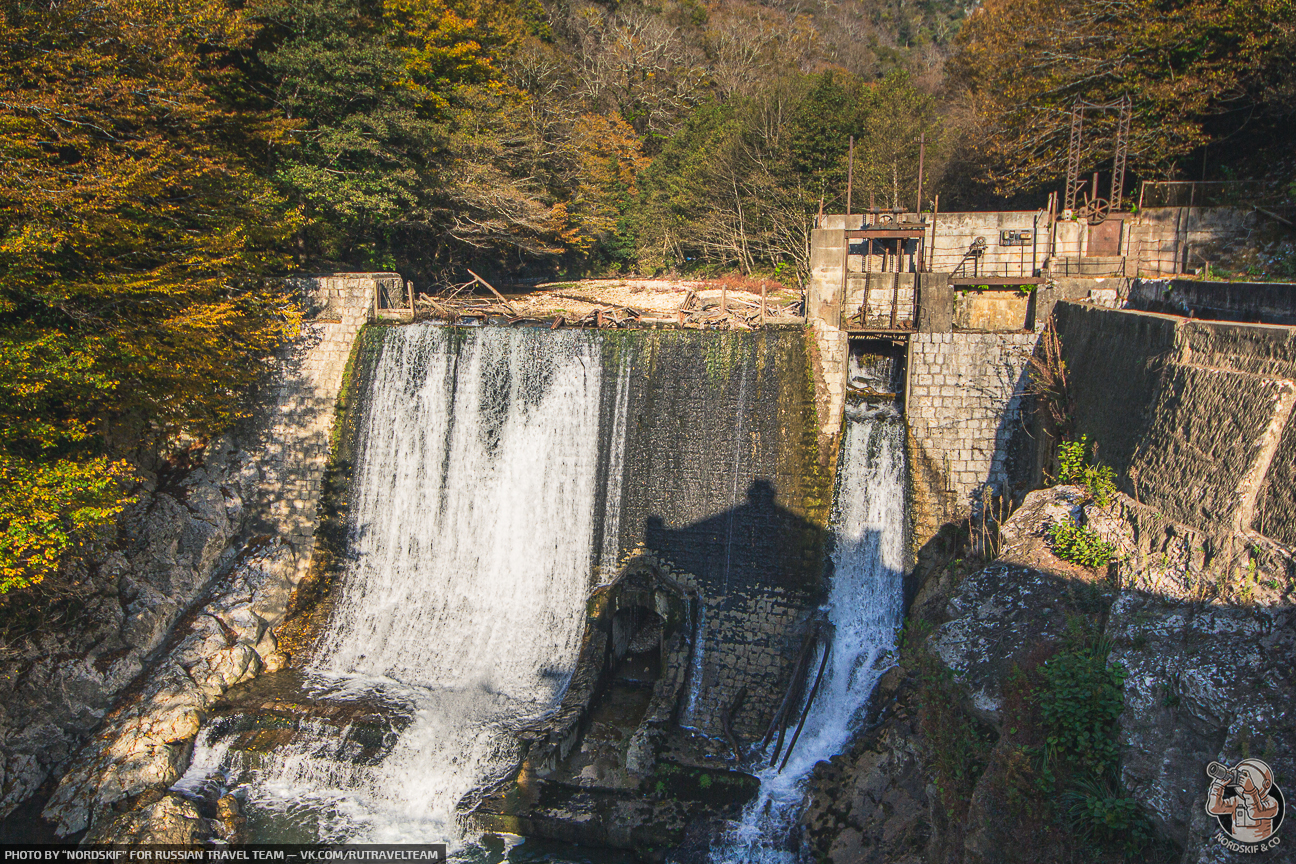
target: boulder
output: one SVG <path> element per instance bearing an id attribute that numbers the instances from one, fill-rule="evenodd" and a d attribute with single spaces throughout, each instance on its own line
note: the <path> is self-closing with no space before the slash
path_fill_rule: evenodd
<path id="1" fill-rule="evenodd" d="M 1127 671 L 1121 727 L 1123 782 L 1163 830 L 1187 849 L 1186 862 L 1213 861 L 1221 850 L 1209 840 L 1214 832 L 1204 809 L 1209 781 L 1204 770 L 1212 760 L 1232 764 L 1249 756 L 1264 759 L 1281 778 L 1296 777 L 1296 676 L 1291 663 L 1296 654 L 1296 609 L 1290 606 L 1244 607 L 1185 602 L 1132 593 L 1124 595 L 1113 605 L 1107 631 L 1114 644 L 1111 659 L 1124 665 Z"/>

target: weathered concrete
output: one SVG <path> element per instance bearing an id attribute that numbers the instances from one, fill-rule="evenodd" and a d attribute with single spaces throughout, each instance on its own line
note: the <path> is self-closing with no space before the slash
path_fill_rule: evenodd
<path id="1" fill-rule="evenodd" d="M 694 726 L 717 738 L 721 732 L 720 714 L 744 686 L 748 696 L 732 725 L 745 741 L 762 733 L 783 693 L 800 636 L 798 626 L 821 599 L 822 587 L 822 539 L 832 502 L 832 461 L 820 446 L 819 434 L 838 431 L 819 428 L 811 377 L 810 334 L 802 330 L 731 333 L 664 331 L 608 336 L 608 345 L 619 344 L 619 355 L 608 354 L 607 373 L 611 377 L 622 362 L 629 363 L 623 487 L 619 513 L 619 552 L 624 555 L 642 547 L 673 567 L 678 580 L 697 590 L 704 611 L 703 658 Z M 844 343 L 838 353 L 843 379 L 846 354 Z"/>
<path id="2" fill-rule="evenodd" d="M 313 316 L 304 321 L 302 334 L 292 345 L 284 362 L 285 374 L 278 375 L 264 446 L 255 457 L 261 473 L 257 497 L 259 526 L 272 529 L 286 539 L 294 551 L 294 585 L 307 573 L 314 544 L 323 474 L 329 455 L 330 433 L 333 426 L 334 408 L 354 341 L 361 328 L 372 316 L 377 283 L 399 277 L 394 274 L 342 274 L 318 277 L 298 277 L 295 281 L 304 297 L 311 298 Z"/>
<path id="3" fill-rule="evenodd" d="M 1287 325 L 1296 325 L 1296 283 L 1215 282 L 1181 279 L 1133 279 L 1130 286 L 1127 308 L 1205 319 Z"/>
<path id="4" fill-rule="evenodd" d="M 1292 432 L 1292 411 L 1296 396 L 1296 330 L 1287 327 L 1203 322 L 1141 312 L 1108 310 L 1084 304 L 1061 303 L 1055 313 L 1068 371 L 1076 421 L 1074 431 L 1100 443 L 1099 459 L 1117 469 L 1121 490 L 1193 529 L 1215 537 L 1258 535 L 1290 547 L 1296 536 L 1296 505 L 1291 466 L 1296 455 L 1296 432 Z"/>
<path id="5" fill-rule="evenodd" d="M 840 311 L 845 278 L 844 269 L 848 249 L 844 230 L 820 228 L 812 231 L 809 285 L 807 289 L 806 312 L 807 320 L 819 321 L 834 329 L 840 329 Z"/>
<path id="6" fill-rule="evenodd" d="M 989 332 L 1019 331 L 1030 329 L 1030 295 L 1015 289 L 975 290 L 960 290 L 956 292 L 953 320 L 954 327 L 959 330 Z"/>
<path id="7" fill-rule="evenodd" d="M 1245 242 L 1258 222 L 1254 210 L 1231 207 L 1167 207 L 1143 209 L 1130 225 L 1121 249 L 1129 260 L 1127 272 L 1131 276 L 1139 274 L 1155 276 L 1193 271 L 1209 261 L 1218 261 L 1229 249 Z"/>

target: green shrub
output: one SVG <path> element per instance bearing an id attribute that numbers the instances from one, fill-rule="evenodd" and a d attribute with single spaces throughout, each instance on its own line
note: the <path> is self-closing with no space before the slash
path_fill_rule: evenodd
<path id="1" fill-rule="evenodd" d="M 1127 857 L 1146 851 L 1155 840 L 1153 827 L 1134 799 L 1119 783 L 1118 719 L 1123 707 L 1122 687 L 1127 673 L 1121 664 L 1108 662 L 1110 642 L 1072 628 L 1066 648 L 1044 663 L 1040 671 L 1045 682 L 1039 693 L 1039 708 L 1045 731 L 1045 772 L 1050 786 L 1060 782 L 1064 787 L 1059 799 L 1071 833 L 1087 845 L 1122 851 Z"/>
<path id="2" fill-rule="evenodd" d="M 1116 772 L 1119 761 L 1116 721 L 1123 708 L 1122 688 L 1126 673 L 1122 664 L 1106 662 L 1109 646 L 1103 639 L 1093 643 L 1085 643 L 1056 655 L 1044 664 L 1042 673 L 1047 685 L 1040 697 L 1041 715 L 1047 730 L 1046 745 L 1051 760 L 1059 759 L 1082 772 L 1099 776 Z"/>
<path id="3" fill-rule="evenodd" d="M 1102 539 L 1093 529 L 1076 524 L 1072 519 L 1068 518 L 1049 526 L 1048 539 L 1055 554 L 1063 560 L 1089 567 L 1104 567 L 1113 560 L 1117 551 L 1113 544 Z"/>
<path id="4" fill-rule="evenodd" d="M 1062 795 L 1070 830 L 1087 844 L 1122 849 L 1128 854 L 1140 852 L 1153 838 L 1152 825 L 1140 811 L 1136 800 L 1112 780 L 1085 776 L 1073 781 Z"/>
<path id="5" fill-rule="evenodd" d="M 1059 483 L 1082 486 L 1099 506 L 1108 506 L 1113 499 L 1116 491 L 1114 470 L 1109 466 L 1096 462 L 1097 442 L 1090 446 L 1086 435 L 1081 437 L 1078 441 L 1063 442 L 1058 445 L 1059 472 L 1057 479 Z"/>

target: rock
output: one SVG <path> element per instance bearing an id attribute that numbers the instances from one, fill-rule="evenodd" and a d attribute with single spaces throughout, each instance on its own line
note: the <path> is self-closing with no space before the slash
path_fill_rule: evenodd
<path id="1" fill-rule="evenodd" d="M 1079 486 L 1056 486 L 1033 491 L 1026 496 L 1021 505 L 1000 528 L 1001 548 L 999 561 L 1052 572 L 1083 574 L 1086 569 L 1057 558 L 1053 553 L 1047 539 L 1048 530 L 1055 524 L 1068 520 L 1085 525 L 1087 492 Z"/>
<path id="2" fill-rule="evenodd" d="M 211 823 L 200 815 L 194 803 L 170 792 L 154 802 L 106 820 L 95 828 L 85 839 L 86 843 L 119 845 L 162 844 L 185 846 L 203 846 L 214 834 Z"/>
<path id="3" fill-rule="evenodd" d="M 192 619 L 188 631 L 160 665 L 154 681 L 134 703 L 119 710 L 63 778 L 43 811 L 45 818 L 55 823 L 57 836 L 67 836 L 96 823 L 101 813 L 146 790 L 169 787 L 184 773 L 193 741 L 213 702 L 230 688 L 259 674 L 267 667 L 257 649 L 266 650 L 273 664 L 282 665 L 269 630 L 282 620 L 267 620 L 255 614 L 257 596 L 269 596 L 268 609 L 287 609 L 278 599 L 288 581 L 285 570 L 272 566 L 284 560 L 286 544 L 273 541 L 244 558 L 219 594 Z"/>
<path id="4" fill-rule="evenodd" d="M 239 844 L 247 842 L 247 821 L 242 812 L 242 808 L 238 799 L 233 794 L 227 794 L 216 801 L 216 819 L 214 823 L 215 830 L 220 839 L 230 844 Z"/>
<path id="5" fill-rule="evenodd" d="M 1205 765 L 1215 760 L 1230 764 L 1251 755 L 1265 760 L 1280 777 L 1296 777 L 1296 720 L 1291 711 L 1296 702 L 1296 676 L 1291 665 L 1296 653 L 1296 610 L 1291 607 L 1237 607 L 1188 603 L 1128 593 L 1113 605 L 1107 631 L 1115 646 L 1110 657 L 1128 670 L 1121 723 L 1123 782 L 1165 832 L 1186 848 L 1185 862 L 1209 861 L 1214 848 L 1203 807 L 1208 786 Z"/>
<path id="6" fill-rule="evenodd" d="M 983 720 L 998 725 L 1001 707 L 1001 682 L 1008 671 L 1040 642 L 1059 640 L 1066 632 L 1068 611 L 1073 607 L 1078 593 L 1088 598 L 1093 590 L 1090 584 L 1033 569 L 994 563 L 964 578 L 947 605 L 949 620 L 932 633 L 927 646 L 969 690 L 972 710 Z"/>
<path id="7" fill-rule="evenodd" d="M 185 608 L 206 588 L 225 556 L 233 551 L 242 511 L 223 490 L 231 490 L 240 501 L 253 490 L 241 487 L 240 473 L 249 457 L 222 439 L 212 443 L 217 462 L 194 470 L 170 491 L 141 492 L 139 501 L 124 512 L 119 533 L 133 539 L 124 550 L 105 551 L 98 565 L 96 593 L 85 598 L 78 625 L 44 637 L 21 656 L 0 663 L 0 768 L 5 776 L 0 815 L 6 815 L 41 786 L 55 768 L 66 761 L 103 720 L 113 702 L 144 669 L 146 658 L 160 648 Z M 224 678 L 237 673 L 243 658 L 229 657 L 217 673 Z"/>

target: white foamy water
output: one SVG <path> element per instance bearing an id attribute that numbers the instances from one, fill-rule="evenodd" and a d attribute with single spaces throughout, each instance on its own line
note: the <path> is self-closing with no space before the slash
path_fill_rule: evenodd
<path id="1" fill-rule="evenodd" d="M 789 864 L 797 859 L 786 841 L 804 806 L 806 779 L 816 763 L 841 752 L 864 720 L 864 709 L 894 647 L 903 612 L 903 561 L 905 509 L 904 423 L 890 411 L 869 413 L 849 406 L 831 525 L 834 567 L 825 610 L 836 631 L 827 667 L 800 737 L 784 770 L 768 767 L 774 744 L 757 758 L 761 784 L 758 796 L 745 810 L 741 821 L 731 826 L 711 854 L 715 864 Z M 821 653 L 809 665 L 808 694 L 821 661 Z M 791 741 L 802 705 L 789 722 L 787 741 Z"/>
<path id="2" fill-rule="evenodd" d="M 627 431 L 626 427 L 630 390 L 630 373 L 631 363 L 629 351 L 623 345 L 619 360 L 611 435 L 608 443 L 609 453 L 605 491 L 605 510 L 603 522 L 603 540 L 599 566 L 599 578 L 601 583 L 610 583 L 615 576 L 618 566 L 618 554 L 620 537 L 622 492 Z"/>
<path id="3" fill-rule="evenodd" d="M 466 333 L 418 324 L 390 331 L 376 369 L 351 498 L 349 555 L 333 615 L 307 674 L 314 687 L 336 699 L 365 698 L 378 693 L 410 706 L 413 718 L 381 761 L 367 764 L 342 751 L 337 728 L 325 725 L 270 754 L 244 790 L 254 808 L 289 815 L 307 810 L 321 840 L 460 842 L 455 806 L 466 793 L 510 769 L 517 755 L 511 731 L 554 706 L 574 669 L 591 579 L 599 442 L 601 348 L 589 334 L 484 328 Z M 202 738 L 193 764 L 210 773 L 218 769 L 224 756 Z"/>

